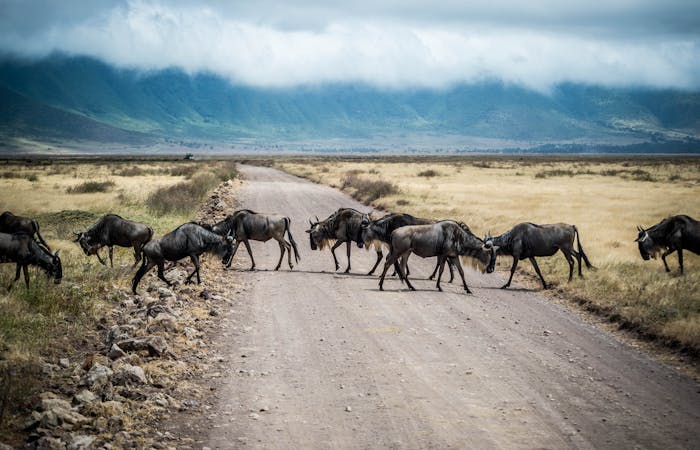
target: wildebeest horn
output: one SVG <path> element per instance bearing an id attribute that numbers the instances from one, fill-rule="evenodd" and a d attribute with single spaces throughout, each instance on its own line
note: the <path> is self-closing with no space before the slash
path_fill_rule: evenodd
<path id="1" fill-rule="evenodd" d="M 319 221 L 320 223 L 320 218 L 319 220 L 318 216 L 315 216 L 317 224 Z"/>

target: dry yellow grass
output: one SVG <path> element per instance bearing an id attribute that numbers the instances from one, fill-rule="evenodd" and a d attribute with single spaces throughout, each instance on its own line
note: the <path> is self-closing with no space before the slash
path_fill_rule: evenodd
<path id="1" fill-rule="evenodd" d="M 81 341 L 87 330 L 94 329 L 92 323 L 104 311 L 114 307 L 116 288 L 128 290 L 133 273 L 133 251 L 115 248 L 115 269 L 104 267 L 93 257 L 87 258 L 74 241 L 71 231 L 84 229 L 105 213 L 114 213 L 149 224 L 157 237 L 186 221 L 194 219 L 195 210 L 155 215 L 145 206 L 147 197 L 161 188 L 181 183 L 189 177 L 196 183 L 200 178 L 197 171 L 217 174 L 214 184 L 223 176 L 233 173 L 228 162 L 145 162 L 111 163 L 66 161 L 47 165 L 6 162 L 0 170 L 0 211 L 9 210 L 16 214 L 38 218 L 42 234 L 52 248 L 62 250 L 63 282 L 56 286 L 38 269 L 30 268 L 31 289 L 26 289 L 21 279 L 9 294 L 4 288 L 14 276 L 14 264 L 0 264 L 0 385 L 10 386 L 7 377 L 12 374 L 12 388 L 6 403 L 0 389 L 0 411 L 5 403 L 11 405 L 4 412 L 11 413 L 12 407 L 23 404 L 43 378 L 32 375 L 41 370 L 41 357 L 55 359 L 56 354 L 64 356 L 79 347 L 91 345 Z M 70 193 L 68 189 L 88 181 L 113 181 L 106 192 L 88 193 Z M 0 435 L 6 424 L 0 419 Z"/>
<path id="2" fill-rule="evenodd" d="M 421 217 L 461 219 L 482 237 L 489 230 L 494 234 L 500 234 L 520 222 L 550 223 L 563 222 L 578 226 L 583 247 L 598 271 L 584 273 L 585 279 L 567 284 L 568 267 L 562 255 L 542 259 L 541 265 L 546 281 L 556 283 L 557 290 L 642 332 L 682 346 L 696 352 L 700 351 L 700 257 L 685 251 L 686 276 L 679 278 L 677 258 L 674 253 L 669 259 L 672 274 L 666 274 L 660 261 L 643 262 L 635 245 L 636 225 L 651 226 L 666 216 L 683 213 L 700 219 L 700 159 L 620 159 L 586 158 L 574 159 L 494 157 L 453 157 L 421 159 L 314 160 L 310 159 L 283 161 L 276 164 L 283 170 L 338 188 L 348 173 L 370 180 L 381 180 L 396 184 L 400 193 L 377 199 L 372 205 L 389 211 L 406 212 Z M 499 260 L 500 271 L 508 271 L 512 259 L 502 256 Z M 520 265 L 528 273 L 535 273 L 526 261 Z"/>

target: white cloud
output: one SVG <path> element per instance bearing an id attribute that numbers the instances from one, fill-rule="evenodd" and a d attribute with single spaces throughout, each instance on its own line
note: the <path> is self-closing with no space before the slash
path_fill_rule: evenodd
<path id="1" fill-rule="evenodd" d="M 700 89 L 700 40 L 697 35 L 682 32 L 674 33 L 670 24 L 658 33 L 647 35 L 638 32 L 630 36 L 607 29 L 597 34 L 592 32 L 590 13 L 579 26 L 564 27 L 536 7 L 551 6 L 551 2 L 538 1 L 529 14 L 516 4 L 510 5 L 526 17 L 518 22 L 503 0 L 495 0 L 478 18 L 447 20 L 448 11 L 462 11 L 450 3 L 442 8 L 425 9 L 426 18 L 420 20 L 421 2 L 407 3 L 404 15 L 392 15 L 394 3 L 385 4 L 373 16 L 325 9 L 323 3 L 307 2 L 309 16 L 304 21 L 290 12 L 285 22 L 283 13 L 292 9 L 285 3 L 263 2 L 262 6 L 277 7 L 266 20 L 239 5 L 226 7 L 224 3 L 212 2 L 204 6 L 182 2 L 166 4 L 142 1 L 119 3 L 73 20 L 50 20 L 28 35 L 14 26 L 0 32 L 0 48 L 18 53 L 39 56 L 58 51 L 93 56 L 119 66 L 153 70 L 175 66 L 192 73 L 203 71 L 214 72 L 234 82 L 259 86 L 283 87 L 304 84 L 342 82 L 363 82 L 383 87 L 443 87 L 456 83 L 496 79 L 545 91 L 560 82 L 578 82 L 617 86 L 638 85 Z M 577 8 L 554 8 L 553 14 L 565 23 L 586 4 L 577 2 Z M 498 6 L 507 12 L 500 23 L 493 23 Z M 630 2 L 613 3 L 616 12 Z"/>

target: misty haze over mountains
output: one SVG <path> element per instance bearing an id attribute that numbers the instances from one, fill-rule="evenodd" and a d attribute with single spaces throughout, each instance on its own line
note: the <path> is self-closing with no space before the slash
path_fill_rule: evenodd
<path id="1" fill-rule="evenodd" d="M 338 141 L 365 142 L 367 147 L 385 148 L 388 142 L 420 141 L 425 149 L 480 150 L 535 147 L 546 144 L 576 144 L 606 150 L 606 145 L 650 144 L 635 149 L 642 151 L 700 152 L 700 92 L 646 87 L 615 88 L 573 83 L 556 84 L 548 93 L 496 80 L 456 84 L 441 88 L 381 88 L 362 83 L 343 82 L 299 85 L 294 87 L 257 87 L 231 84 L 229 80 L 211 73 L 188 74 L 178 68 L 150 71 L 117 68 L 93 58 L 56 54 L 40 59 L 1 58 L 0 63 L 0 150 L 16 151 L 23 141 L 46 143 L 74 142 L 147 146 L 162 143 L 205 142 L 214 147 L 239 142 L 311 141 L 324 142 L 331 149 Z"/>

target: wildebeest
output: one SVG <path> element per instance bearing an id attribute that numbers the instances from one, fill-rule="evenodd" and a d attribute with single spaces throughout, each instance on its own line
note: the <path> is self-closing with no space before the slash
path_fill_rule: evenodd
<path id="1" fill-rule="evenodd" d="M 465 224 L 449 220 L 432 224 L 407 226 L 396 229 L 391 236 L 390 253 L 387 257 L 378 287 L 383 291 L 383 283 L 387 271 L 396 261 L 401 260 L 399 271 L 400 277 L 405 280 L 410 290 L 415 290 L 405 274 L 406 263 L 410 254 L 414 253 L 424 258 L 438 256 L 439 272 L 436 287 L 441 291 L 440 282 L 446 260 L 450 258 L 456 266 L 461 277 L 465 291 L 471 293 L 467 285 L 461 265 L 457 257 L 468 257 L 473 259 L 481 270 L 489 273 L 493 272 L 496 258 L 496 250 L 490 243 L 486 243 L 472 233 Z"/>
<path id="2" fill-rule="evenodd" d="M 367 275 L 372 275 L 383 257 L 382 244 L 390 245 L 391 233 L 400 227 L 412 225 L 422 225 L 435 223 L 437 221 L 429 219 L 417 218 L 409 214 L 394 213 L 390 213 L 376 220 L 362 222 L 362 239 L 367 249 L 374 247 L 377 253 L 377 258 L 375 264 Z M 450 283 L 453 279 L 453 266 L 451 260 L 447 259 L 450 271 Z M 431 281 L 438 271 L 439 265 L 436 265 L 435 269 L 429 278 Z M 411 274 L 406 266 L 406 275 Z"/>
<path id="3" fill-rule="evenodd" d="M 23 270 L 26 285 L 29 289 L 29 284 L 28 265 L 34 265 L 38 266 L 44 270 L 48 276 L 53 277 L 56 284 L 60 283 L 62 278 L 62 265 L 59 255 L 60 249 L 52 254 L 45 248 L 37 243 L 30 234 L 24 233 L 6 234 L 8 233 L 0 233 L 0 262 L 5 263 L 16 263 L 16 274 L 14 279 L 8 287 L 8 291 L 12 286 L 20 277 L 20 270 Z"/>
<path id="4" fill-rule="evenodd" d="M 680 273 L 683 274 L 683 255 L 682 250 L 688 250 L 696 254 L 700 254 L 700 223 L 687 215 L 677 215 L 666 218 L 659 223 L 647 229 L 638 226 L 638 235 L 636 241 L 641 255 L 644 260 L 648 260 L 662 250 L 664 250 L 661 256 L 666 272 L 671 272 L 665 257 L 677 250 L 680 269 Z"/>
<path id="5" fill-rule="evenodd" d="M 312 250 L 322 250 L 333 243 L 331 250 L 334 260 L 336 271 L 340 267 L 335 253 L 335 249 L 345 242 L 347 246 L 347 253 L 348 265 L 345 271 L 347 274 L 351 269 L 350 257 L 351 253 L 351 243 L 354 242 L 361 248 L 365 245 L 361 234 L 363 222 L 369 222 L 370 219 L 368 213 L 363 213 L 351 208 L 340 208 L 323 221 L 317 220 L 315 223 L 310 221 L 310 229 L 306 230 L 310 237 L 310 245 Z"/>
<path id="6" fill-rule="evenodd" d="M 221 257 L 224 264 L 228 263 L 232 256 L 233 240 L 232 236 L 221 236 L 195 223 L 190 222 L 182 225 L 158 239 L 149 241 L 143 248 L 143 263 L 135 275 L 132 284 L 132 290 L 134 294 L 141 279 L 153 266 L 157 266 L 159 278 L 169 285 L 172 284 L 164 277 L 164 261 L 177 261 L 186 257 L 190 258 L 195 267 L 194 271 L 187 277 L 186 282 L 190 282 L 193 275 L 197 274 L 197 283 L 201 283 L 199 271 L 200 266 L 198 257 L 202 254 L 207 252 L 216 254 Z"/>
<path id="7" fill-rule="evenodd" d="M 513 257 L 513 261 L 508 282 L 501 287 L 504 289 L 510 286 L 516 268 L 520 260 L 529 259 L 541 281 L 544 289 L 548 288 L 534 257 L 553 256 L 558 250 L 563 253 L 569 265 L 569 282 L 572 278 L 574 267 L 574 256 L 578 262 L 578 274 L 582 277 L 581 265 L 582 258 L 588 268 L 593 268 L 581 245 L 578 231 L 576 226 L 563 223 L 539 225 L 527 222 L 521 223 L 499 236 L 493 237 L 487 234 L 486 242 L 490 242 L 497 248 L 499 254 L 509 255 Z M 576 239 L 578 251 L 574 250 L 574 238 Z"/>
<path id="8" fill-rule="evenodd" d="M 39 229 L 39 225 L 37 221 L 31 218 L 18 216 L 8 211 L 4 211 L 0 216 L 0 233 L 5 233 L 9 234 L 18 233 L 25 233 L 31 236 L 36 235 L 38 241 L 50 251 L 50 248 L 41 235 Z"/>
<path id="9" fill-rule="evenodd" d="M 285 251 L 287 251 L 289 269 L 293 268 L 291 257 L 293 250 L 296 263 L 300 259 L 296 243 L 291 233 L 289 216 L 261 214 L 246 209 L 237 211 L 212 227 L 212 231 L 220 235 L 230 234 L 236 241 L 231 259 L 227 265 L 229 267 L 241 242 L 245 245 L 252 262 L 251 270 L 255 270 L 255 261 L 248 241 L 252 240 L 265 242 L 274 238 L 279 244 L 281 254 L 275 270 L 280 268 Z M 286 231 L 289 243 L 283 238 Z"/>
<path id="10" fill-rule="evenodd" d="M 152 238 L 153 232 L 152 228 L 144 224 L 125 219 L 115 214 L 107 214 L 100 219 L 93 225 L 84 232 L 75 233 L 76 237 L 75 242 L 79 243 L 84 252 L 88 256 L 94 254 L 103 265 L 107 265 L 100 256 L 98 252 L 103 246 L 107 246 L 109 250 L 110 265 L 113 267 L 113 246 L 128 247 L 133 247 L 135 260 L 134 267 L 141 259 L 142 247 Z"/>

